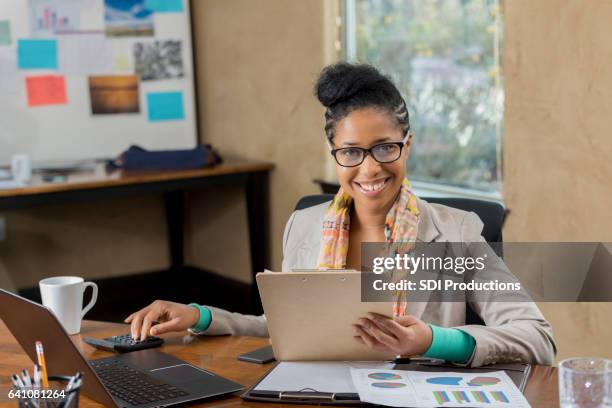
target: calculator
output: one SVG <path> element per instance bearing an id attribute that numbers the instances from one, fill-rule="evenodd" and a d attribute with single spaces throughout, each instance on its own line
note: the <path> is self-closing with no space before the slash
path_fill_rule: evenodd
<path id="1" fill-rule="evenodd" d="M 157 347 L 161 346 L 165 341 L 161 338 L 152 336 L 140 341 L 134 341 L 130 333 L 122 335 L 114 336 L 102 339 L 88 338 L 83 339 L 86 343 L 103 350 L 122 353 Z"/>

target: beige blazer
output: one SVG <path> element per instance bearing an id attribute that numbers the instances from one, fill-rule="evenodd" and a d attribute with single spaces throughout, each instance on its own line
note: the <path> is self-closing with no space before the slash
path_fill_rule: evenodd
<path id="1" fill-rule="evenodd" d="M 476 342 L 476 348 L 469 362 L 472 367 L 498 362 L 524 362 L 551 365 L 555 359 L 556 350 L 551 327 L 533 302 L 481 302 L 468 299 L 472 308 L 482 319 L 487 326 L 465 324 L 466 302 L 409 302 L 407 312 L 429 323 L 445 327 L 455 327 L 473 336 Z M 476 214 L 418 199 L 418 206 L 420 211 L 417 240 L 423 242 L 484 242 L 481 232 L 484 225 Z M 282 271 L 316 268 L 318 259 L 323 218 L 329 202 L 294 212 L 288 221 L 284 233 Z M 213 319 L 210 327 L 202 334 L 213 335 L 226 334 L 268 337 L 265 316 L 242 315 L 211 307 Z M 498 262 L 496 273 L 503 275 L 511 274 L 503 262 Z"/>

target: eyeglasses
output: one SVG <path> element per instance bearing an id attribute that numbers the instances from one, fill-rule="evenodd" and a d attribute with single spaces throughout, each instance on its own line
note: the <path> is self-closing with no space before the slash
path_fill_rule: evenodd
<path id="1" fill-rule="evenodd" d="M 399 159 L 401 155 L 402 150 L 411 134 L 409 131 L 404 138 L 399 142 L 394 142 L 377 144 L 369 148 L 353 147 L 334 149 L 328 139 L 328 145 L 330 148 L 330 152 L 340 166 L 347 167 L 355 167 L 361 165 L 369 153 L 375 161 L 382 163 L 390 163 Z"/>

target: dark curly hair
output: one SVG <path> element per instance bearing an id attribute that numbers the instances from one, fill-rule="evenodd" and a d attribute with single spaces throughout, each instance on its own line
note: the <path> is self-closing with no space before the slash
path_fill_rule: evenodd
<path id="1" fill-rule="evenodd" d="M 405 102 L 397 88 L 389 78 L 370 65 L 341 62 L 326 67 L 322 70 L 315 86 L 314 93 L 323 106 L 327 108 L 325 114 L 325 131 L 329 140 L 333 140 L 336 123 L 353 111 L 361 108 L 374 107 L 389 112 L 397 121 L 405 136 L 410 129 L 409 114 Z"/>

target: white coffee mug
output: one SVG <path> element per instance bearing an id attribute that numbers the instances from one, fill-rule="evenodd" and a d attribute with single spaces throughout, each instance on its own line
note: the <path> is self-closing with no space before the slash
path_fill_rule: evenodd
<path id="1" fill-rule="evenodd" d="M 14 180 L 20 183 L 27 184 L 29 183 L 32 177 L 32 170 L 31 161 L 29 155 L 25 154 L 16 154 L 12 156 L 11 165 L 11 170 Z"/>
<path id="2" fill-rule="evenodd" d="M 51 309 L 68 333 L 69 334 L 75 334 L 80 332 L 81 321 L 84 316 L 94 305 L 97 299 L 98 289 L 97 285 L 92 282 L 84 282 L 84 278 L 72 276 L 63 276 L 43 279 L 39 283 L 43 305 Z M 88 305 L 83 308 L 83 297 L 85 290 L 88 286 L 92 288 L 92 298 Z"/>

